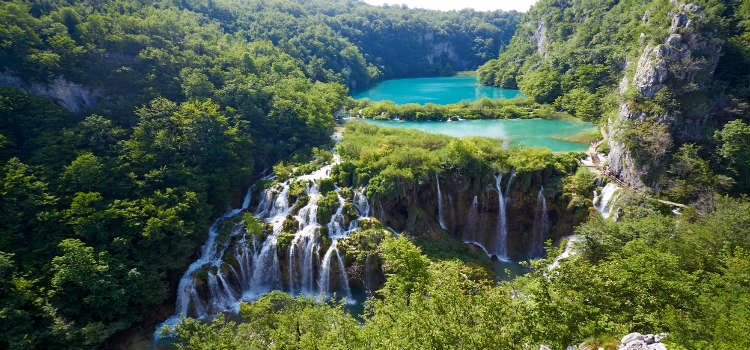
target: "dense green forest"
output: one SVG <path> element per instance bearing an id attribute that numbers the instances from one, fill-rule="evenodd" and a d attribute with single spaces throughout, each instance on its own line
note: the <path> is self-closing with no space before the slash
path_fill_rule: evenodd
<path id="1" fill-rule="evenodd" d="M 172 306 L 175 280 L 203 240 L 211 218 L 224 211 L 250 181 L 284 157 L 328 142 L 334 125 L 333 113 L 340 108 L 347 89 L 388 77 L 445 73 L 476 66 L 496 53 L 510 37 L 521 14 L 513 12 L 482 13 L 471 11 L 449 13 L 409 10 L 401 7 L 379 8 L 352 1 L 331 2 L 319 1 L 26 1 L 0 2 L 0 83 L 0 95 L 1 229 L 0 348 L 91 348 L 142 320 L 151 328 Z"/>
<path id="2" fill-rule="evenodd" d="M 186 319 L 165 332 L 179 349 L 471 348 L 518 349 L 542 344 L 562 349 L 580 343 L 613 349 L 627 332 L 666 333 L 669 349 L 747 349 L 750 343 L 750 0 L 695 0 L 692 5 L 664 0 L 540 0 L 528 13 L 414 10 L 401 6 L 374 7 L 355 0 L 5 0 L 0 3 L 0 349 L 88 349 L 121 347 L 172 315 L 180 277 L 198 254 L 212 220 L 239 204 L 251 183 L 266 187 L 332 163 L 331 140 L 340 113 L 419 120 L 443 120 L 458 115 L 468 118 L 546 118 L 574 116 L 600 126 L 612 175 L 638 191 L 620 196 L 615 220 L 602 220 L 594 208 L 594 193 L 604 180 L 578 164 L 583 153 L 556 154 L 540 148 L 504 148 L 499 141 L 479 138 L 460 139 L 349 122 L 335 151 L 338 162 L 320 186 L 326 190 L 318 208 L 321 222 L 343 202 L 353 212 L 352 190 L 360 186 L 383 220 L 340 242 L 344 262 L 377 256 L 384 276 L 361 315 L 352 315 L 341 301 L 293 297 L 277 290 L 241 306 L 239 314 L 207 320 Z M 496 283 L 486 255 L 451 236 L 435 212 L 433 180 L 458 202 L 460 191 L 476 198 L 501 187 L 501 173 L 519 204 L 531 211 L 545 193 L 562 230 L 575 226 L 575 255 L 560 261 L 561 250 L 547 242 L 547 255 L 528 263 L 529 274 Z M 478 79 L 484 84 L 520 89 L 528 99 L 423 106 L 351 100 L 346 93 L 383 79 L 450 74 L 479 66 Z M 668 199 L 688 205 L 678 216 L 652 198 Z M 302 197 L 306 184 L 296 183 L 293 196 Z M 248 214 L 246 232 L 259 230 Z M 273 172 L 276 181 L 258 180 Z M 295 227 L 283 237 L 289 245 Z M 383 225 L 397 226 L 400 237 Z"/>

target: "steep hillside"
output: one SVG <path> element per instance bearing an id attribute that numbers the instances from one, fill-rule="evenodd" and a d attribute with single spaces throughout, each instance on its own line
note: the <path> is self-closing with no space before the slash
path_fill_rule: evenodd
<path id="1" fill-rule="evenodd" d="M 614 174 L 634 188 L 653 191 L 682 202 L 705 201 L 717 192 L 744 193 L 749 192 L 747 159 L 749 127 L 748 80 L 750 73 L 750 7 L 747 1 L 697 1 L 693 2 L 643 1 L 541 1 L 526 14 L 506 51 L 479 68 L 479 76 L 482 83 L 504 87 L 517 87 L 538 102 L 553 104 L 586 120 L 597 121 L 605 128 L 609 143 L 609 166 Z"/>

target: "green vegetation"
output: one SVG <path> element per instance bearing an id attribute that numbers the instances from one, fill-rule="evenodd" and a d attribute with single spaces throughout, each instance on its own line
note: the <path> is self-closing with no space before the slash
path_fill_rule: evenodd
<path id="1" fill-rule="evenodd" d="M 384 77 L 444 73 L 474 67 L 496 53 L 509 39 L 521 14 L 513 12 L 472 12 L 448 13 L 392 7 L 378 8 L 354 1 L 236 1 L 232 0 L 144 1 L 117 0 L 88 2 L 15 0 L 0 2 L 0 81 L 25 89 L 54 90 L 74 114 L 47 99 L 10 87 L 0 87 L 0 246 L 2 285 L 0 289 L 0 348 L 94 348 L 143 319 L 154 320 L 156 305 L 169 304 L 170 287 L 203 241 L 210 218 L 223 212 L 231 200 L 238 201 L 242 188 L 273 164 L 279 178 L 309 173 L 332 159 L 327 149 L 334 124 L 333 113 L 341 108 L 347 87 L 362 86 Z M 433 53 L 435 45 L 444 45 L 453 53 Z"/>
<path id="2" fill-rule="evenodd" d="M 519 89 L 534 102 L 551 104 L 583 120 L 597 122 L 608 128 L 613 140 L 624 145 L 627 153 L 634 159 L 643 183 L 659 195 L 678 202 L 710 204 L 716 192 L 737 196 L 749 192 L 748 148 L 739 145 L 742 138 L 747 145 L 746 131 L 750 122 L 750 4 L 745 0 L 702 0 L 679 2 L 645 0 L 623 1 L 562 1 L 544 0 L 538 2 L 524 17 L 509 45 L 495 58 L 477 69 L 477 77 L 483 84 Z M 649 58 L 655 64 L 656 57 L 646 55 L 646 51 L 665 42 L 670 35 L 677 38 L 696 38 L 689 50 L 673 48 L 664 57 L 663 77 L 657 82 L 640 82 L 635 85 L 653 86 L 653 93 L 644 96 L 634 87 L 637 67 Z M 680 7 L 688 3 L 697 5 L 700 10 L 686 15 L 691 24 L 688 29 L 673 21 Z M 610 150 L 609 145 L 603 144 L 599 150 Z M 711 61 L 707 69 L 700 64 Z M 723 148 L 727 142 L 737 145 Z M 723 49 L 709 49 L 718 45 Z M 726 152 L 739 152 L 730 156 Z"/>
<path id="3" fill-rule="evenodd" d="M 436 173 L 445 173 L 475 179 L 475 192 L 479 193 L 488 184 L 494 184 L 493 175 L 500 171 L 508 172 L 512 168 L 516 169 L 516 176 L 541 176 L 545 178 L 564 175 L 575 170 L 580 154 L 574 153 L 554 154 L 546 148 L 505 148 L 496 140 L 478 137 L 461 139 L 400 128 L 384 128 L 362 122 L 351 121 L 346 124 L 345 138 L 335 147 L 343 162 L 332 169 L 332 177 L 339 186 L 367 186 L 367 198 L 374 201 L 387 201 L 404 200 L 409 204 L 417 199 L 416 191 L 421 184 L 432 181 Z"/>
<path id="4" fill-rule="evenodd" d="M 540 182 L 569 199 L 576 221 L 591 218 L 575 230 L 582 238 L 577 255 L 548 270 L 558 251 L 550 247 L 548 258 L 530 262 L 531 274 L 496 285 L 482 271 L 484 256 L 465 258 L 468 249 L 440 235 L 392 238 L 375 219 L 361 223 L 362 231 L 340 242 L 347 260 L 359 261 L 377 255 L 388 278 L 369 304 L 361 322 L 345 312 L 343 304 L 295 298 L 276 291 L 244 306 L 234 322 L 220 316 L 207 323 L 188 319 L 173 330 L 176 347 L 184 349 L 381 349 L 428 348 L 515 349 L 542 344 L 562 348 L 585 341 L 592 345 L 612 345 L 612 340 L 629 332 L 669 332 L 669 345 L 678 349 L 748 349 L 750 317 L 750 122 L 748 102 L 750 58 L 750 3 L 746 0 L 695 0 L 705 15 L 692 24 L 723 44 L 713 80 L 666 84 L 650 99 L 631 89 L 620 93 L 615 85 L 624 77 L 632 77 L 643 46 L 665 42 L 672 3 L 666 0 L 542 0 L 526 14 L 495 12 L 410 10 L 400 6 L 373 7 L 355 0 L 179 0 L 12 0 L 0 2 L 0 81 L 17 87 L 0 87 L 0 349 L 91 349 L 105 347 L 138 325 L 148 329 L 173 305 L 174 285 L 204 240 L 211 219 L 241 200 L 243 189 L 271 168 L 280 182 L 330 164 L 334 114 L 342 109 L 363 117 L 439 120 L 450 118 L 575 118 L 605 124 L 624 106 L 644 115 L 618 125 L 624 130 L 612 139 L 627 146 L 639 166 L 652 166 L 661 196 L 693 205 L 675 217 L 664 205 L 624 201 L 620 221 L 604 221 L 590 216 L 594 174 L 578 166 L 579 153 L 554 154 L 542 148 L 503 148 L 498 140 L 450 137 L 350 122 L 336 150 L 343 161 L 332 169 L 332 179 L 320 181 L 319 222 L 324 223 L 340 204 L 335 187 L 365 187 L 371 203 L 398 205 L 406 233 L 428 233 L 416 223 L 430 216 L 418 207 L 419 189 L 439 176 L 468 179 L 475 195 L 494 185 L 493 174 L 516 169 L 516 183 L 524 193 Z M 346 91 L 386 78 L 456 73 L 492 58 L 475 73 L 482 83 L 522 90 L 528 99 L 418 106 L 346 99 Z M 218 239 L 226 240 L 230 224 L 243 220 L 249 233 L 262 241 L 266 224 L 247 214 L 221 226 Z M 279 238 L 279 249 L 289 246 L 299 222 L 289 217 Z M 346 221 L 356 216 L 351 188 L 341 188 Z M 689 75 L 707 52 L 696 51 L 676 68 Z M 290 184 L 290 194 L 298 206 L 308 203 L 304 182 Z M 25 92 L 56 92 L 64 104 Z M 332 244 L 321 227 L 321 249 Z M 668 127 L 658 116 L 676 121 Z"/>
<path id="5" fill-rule="evenodd" d="M 539 104 L 528 98 L 517 98 L 508 100 L 502 99 L 493 100 L 486 98 L 473 102 L 465 101 L 455 104 L 441 105 L 431 104 L 421 105 L 413 103 L 397 105 L 391 101 L 382 101 L 372 102 L 367 99 L 355 100 L 349 98 L 344 105 L 344 112 L 353 116 L 376 119 L 427 120 L 434 120 L 441 121 L 458 118 L 469 119 L 520 119 L 532 118 L 557 119 L 561 118 L 570 119 L 571 115 L 565 112 L 558 112 L 552 106 Z"/>
<path id="6" fill-rule="evenodd" d="M 339 348 L 345 349 L 476 348 L 522 349 L 526 343 L 533 347 L 543 344 L 557 348 L 584 342 L 590 345 L 617 344 L 620 336 L 632 331 L 649 332 L 666 331 L 669 349 L 743 349 L 750 346 L 750 287 L 750 205 L 745 201 L 718 197 L 715 211 L 702 217 L 688 213 L 678 218 L 650 207 L 638 205 L 625 207 L 626 219 L 618 221 L 591 220 L 577 230 L 584 238 L 579 247 L 580 255 L 565 260 L 551 272 L 547 267 L 559 252 L 551 248 L 549 258 L 531 262 L 532 273 L 514 280 L 495 285 L 467 277 L 466 267 L 456 261 L 432 262 L 405 238 L 387 238 L 378 245 L 388 279 L 376 298 L 371 299 L 361 326 L 343 311 L 340 304 L 316 303 L 307 299 L 293 299 L 282 293 L 274 292 L 243 306 L 239 326 L 219 318 L 207 325 L 186 319 L 175 331 L 178 349 L 222 348 L 227 349 L 262 348 L 298 349 Z"/>

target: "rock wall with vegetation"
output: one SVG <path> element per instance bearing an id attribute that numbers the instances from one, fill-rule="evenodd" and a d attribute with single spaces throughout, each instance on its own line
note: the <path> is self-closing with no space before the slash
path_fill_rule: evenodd
<path id="1" fill-rule="evenodd" d="M 497 244 L 499 205 L 495 176 L 503 173 L 501 185 L 506 204 L 508 255 L 516 258 L 527 257 L 534 244 L 532 237 L 539 190 L 544 186 L 543 194 L 547 200 L 550 232 L 546 238 L 555 241 L 571 232 L 574 225 L 587 216 L 587 210 L 570 205 L 571 197 L 564 188 L 566 178 L 576 172 L 577 161 L 582 155 L 573 153 L 555 154 L 540 148 L 505 148 L 496 140 L 478 138 L 458 139 L 415 131 L 391 128 L 381 128 L 362 122 L 347 122 L 344 140 L 336 146 L 344 162 L 333 169 L 334 178 L 338 185 L 367 186 L 367 196 L 371 200 L 374 213 L 384 224 L 411 235 L 438 238 L 441 232 L 447 233 L 457 241 L 479 241 L 492 253 Z M 473 218 L 470 214 L 476 195 L 477 208 Z M 446 228 L 441 228 L 439 207 L 442 206 L 442 221 Z M 438 196 L 438 180 L 442 191 Z"/>
<path id="2" fill-rule="evenodd" d="M 750 158 L 748 142 L 738 140 L 750 136 L 750 84 L 750 6 L 747 1 L 550 1 L 538 2 L 525 16 L 506 50 L 478 70 L 479 80 L 486 84 L 504 87 L 518 87 L 527 96 L 541 103 L 553 104 L 556 108 L 597 123 L 604 127 L 609 145 L 609 169 L 629 186 L 681 202 L 699 202 L 709 207 L 715 193 L 739 194 L 748 192 L 749 169 L 735 160 Z"/>

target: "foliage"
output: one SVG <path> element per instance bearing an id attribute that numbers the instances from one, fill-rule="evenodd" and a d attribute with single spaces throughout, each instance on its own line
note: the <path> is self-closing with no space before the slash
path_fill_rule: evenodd
<path id="1" fill-rule="evenodd" d="M 436 174 L 444 173 L 470 177 L 476 184 L 475 190 L 478 194 L 485 185 L 494 184 L 493 175 L 501 171 L 506 172 L 515 167 L 518 174 L 533 173 L 541 180 L 574 172 L 581 154 L 575 153 L 554 154 L 546 148 L 515 148 L 506 149 L 496 140 L 478 137 L 459 139 L 407 129 L 380 127 L 362 122 L 351 121 L 346 124 L 345 138 L 335 147 L 344 162 L 333 168 L 332 175 L 335 181 L 340 184 L 346 183 L 355 186 L 367 186 L 367 198 L 375 201 L 405 199 L 409 203 L 418 197 L 415 193 L 420 185 L 433 182 Z"/>
<path id="2" fill-rule="evenodd" d="M 427 120 L 452 120 L 456 118 L 469 119 L 514 119 L 541 118 L 548 119 L 571 118 L 568 113 L 555 111 L 548 106 L 539 104 L 529 98 L 497 99 L 493 100 L 486 98 L 473 102 L 465 101 L 456 104 L 440 105 L 431 104 L 421 105 L 412 103 L 401 105 L 397 105 L 391 101 L 382 101 L 372 102 L 367 99 L 355 100 L 350 98 L 345 102 L 345 112 L 353 116 L 376 119 Z"/>
<path id="3" fill-rule="evenodd" d="M 405 237 L 388 237 L 378 245 L 388 279 L 375 298 L 370 298 L 360 328 L 328 303 L 313 303 L 304 298 L 296 299 L 279 292 L 273 292 L 252 303 L 243 305 L 241 315 L 248 323 L 238 325 L 221 321 L 206 326 L 187 319 L 177 329 L 178 345 L 199 344 L 205 348 L 228 341 L 261 340 L 261 348 L 270 347 L 270 343 L 299 348 L 319 348 L 316 344 L 305 343 L 306 337 L 313 331 L 324 345 L 333 337 L 338 341 L 337 347 L 352 349 L 457 348 L 519 348 L 543 344 L 556 348 L 581 343 L 607 345 L 629 332 L 668 332 L 668 347 L 691 349 L 708 347 L 720 349 L 740 349 L 748 346 L 750 288 L 750 224 L 750 205 L 747 201 L 723 197 L 717 199 L 716 210 L 703 217 L 688 213 L 680 217 L 662 214 L 647 206 L 627 207 L 622 221 L 591 220 L 576 231 L 583 238 L 577 249 L 581 254 L 564 260 L 551 271 L 549 266 L 560 252 L 550 246 L 548 258 L 530 261 L 531 273 L 497 285 L 471 279 L 465 266 L 456 261 L 431 262 Z M 210 327 L 231 330 L 227 336 L 223 331 L 197 332 L 194 327 Z M 292 304 L 296 313 L 288 313 Z"/>

